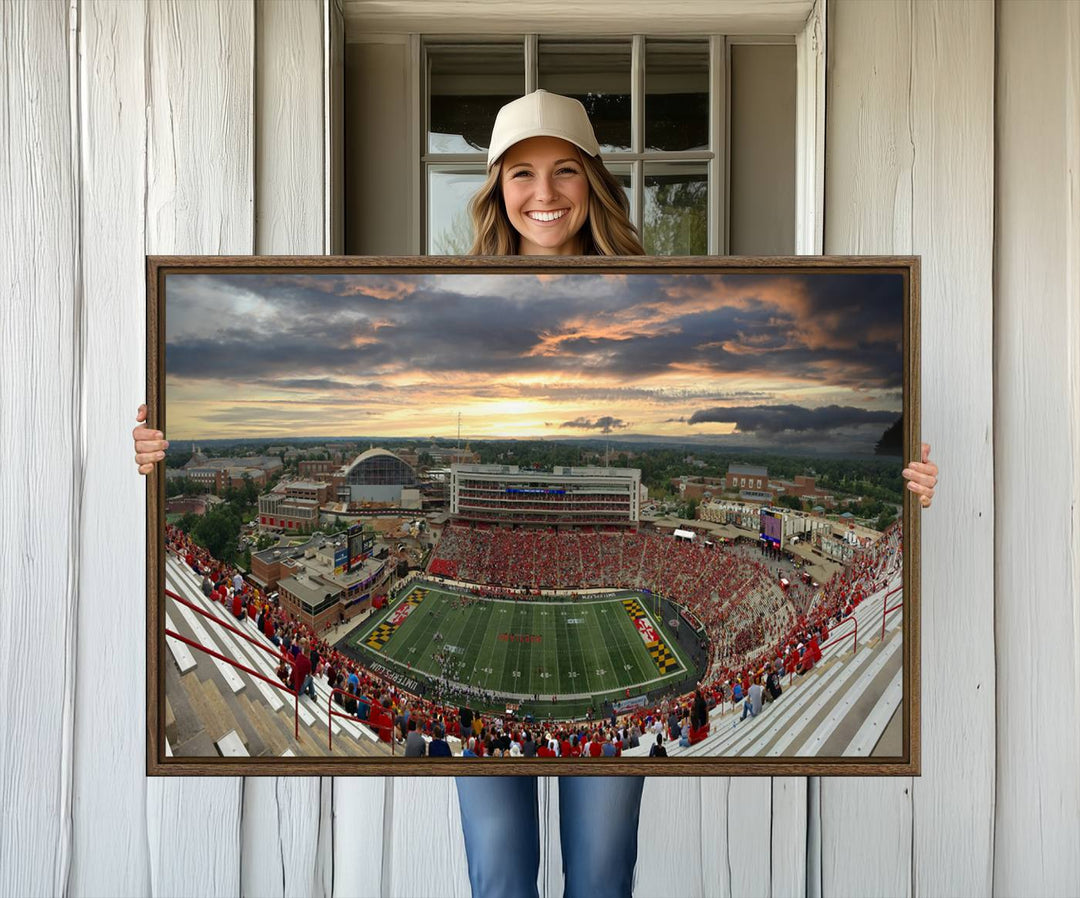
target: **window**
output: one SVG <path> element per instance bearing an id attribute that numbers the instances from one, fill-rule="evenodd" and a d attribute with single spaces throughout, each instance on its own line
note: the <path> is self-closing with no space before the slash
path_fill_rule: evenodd
<path id="1" fill-rule="evenodd" d="M 583 102 L 595 128 L 605 164 L 622 182 L 647 253 L 658 255 L 697 255 L 737 249 L 742 252 L 794 252 L 795 108 L 795 46 L 789 37 L 777 37 L 774 43 L 733 47 L 723 36 L 651 37 L 582 37 L 528 35 L 471 40 L 426 38 L 421 49 L 421 250 L 433 254 L 465 254 L 473 238 L 466 204 L 485 178 L 487 142 L 498 108 L 535 87 L 574 96 Z M 734 97 L 745 98 L 741 119 L 775 122 L 733 142 L 728 138 L 728 120 L 735 122 Z M 737 163 L 749 170 L 757 157 L 753 141 L 761 141 L 773 167 L 761 184 L 728 167 Z M 733 222 L 728 179 L 738 179 L 740 199 L 749 190 L 756 202 L 741 205 Z M 746 234 L 740 242 L 728 238 L 731 230 Z M 758 50 L 781 51 L 769 58 Z M 788 161 L 776 169 L 777 156 Z M 751 77 L 755 89 L 745 89 Z"/>
<path id="2" fill-rule="evenodd" d="M 588 108 L 609 169 L 621 180 L 647 247 L 654 252 L 700 252 L 762 255 L 820 251 L 824 82 L 823 43 L 815 37 L 822 25 L 778 23 L 778 33 L 767 37 L 692 33 L 679 37 L 530 34 L 424 37 L 412 16 L 398 28 L 358 24 L 345 46 L 342 189 L 344 252 L 354 254 L 466 253 L 473 239 L 465 205 L 485 176 L 486 142 L 500 105 L 538 87 L 578 96 Z M 459 14 L 482 30 L 484 18 L 468 4 L 446 0 Z M 411 10 L 414 5 L 397 0 L 384 7 Z M 550 28 L 559 29 L 564 20 L 552 14 Z M 430 32 L 445 24 L 432 16 Z"/>

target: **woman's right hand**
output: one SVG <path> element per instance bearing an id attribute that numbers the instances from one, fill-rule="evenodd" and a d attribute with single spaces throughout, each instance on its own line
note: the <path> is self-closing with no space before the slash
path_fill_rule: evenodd
<path id="1" fill-rule="evenodd" d="M 147 474 L 153 469 L 154 464 L 164 459 L 165 451 L 169 444 L 164 438 L 164 434 L 141 423 L 132 430 L 135 452 L 135 459 L 140 474 Z M 147 405 L 141 404 L 135 417 L 138 422 L 145 422 L 147 417 Z"/>

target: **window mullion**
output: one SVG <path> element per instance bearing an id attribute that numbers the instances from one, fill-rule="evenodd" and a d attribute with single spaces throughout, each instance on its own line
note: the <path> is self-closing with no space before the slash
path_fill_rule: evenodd
<path id="1" fill-rule="evenodd" d="M 731 216 L 730 212 L 731 180 L 731 88 L 732 58 L 730 37 L 715 38 L 721 45 L 721 59 L 720 70 L 723 80 L 718 93 L 718 99 L 721 104 L 718 124 L 720 136 L 721 164 L 718 170 L 721 190 L 720 220 L 722 224 L 718 251 L 725 256 L 731 253 Z"/>
<path id="2" fill-rule="evenodd" d="M 413 111 L 413 123 L 409 130 L 412 136 L 410 148 L 414 153 L 419 151 L 420 159 L 419 167 L 414 167 L 414 176 L 412 185 L 413 207 L 420 220 L 412 222 L 409 231 L 411 235 L 412 249 L 418 254 L 426 254 L 430 252 L 428 177 L 428 166 L 423 160 L 428 152 L 428 136 L 430 128 L 430 66 L 427 49 L 418 36 L 414 35 L 410 39 L 409 46 L 411 67 L 419 70 L 412 96 L 413 102 L 418 102 L 421 108 Z M 419 119 L 419 132 L 415 131 L 417 119 Z"/>
<path id="3" fill-rule="evenodd" d="M 525 94 L 533 93 L 538 87 L 538 34 L 527 34 L 524 38 L 525 84 Z"/>
<path id="4" fill-rule="evenodd" d="M 727 184 L 728 158 L 727 135 L 727 58 L 725 37 L 717 35 L 710 38 L 709 61 L 709 143 L 713 154 L 708 166 L 708 253 L 714 255 L 727 255 L 727 234 L 728 217 Z"/>
<path id="5" fill-rule="evenodd" d="M 632 39 L 631 70 L 631 148 L 633 153 L 638 154 L 642 153 L 644 148 L 645 86 L 645 35 L 635 34 Z M 644 224 L 643 219 L 644 197 L 644 165 L 639 156 L 632 164 L 632 194 L 635 202 L 631 213 L 633 222 L 637 227 L 644 242 Z"/>

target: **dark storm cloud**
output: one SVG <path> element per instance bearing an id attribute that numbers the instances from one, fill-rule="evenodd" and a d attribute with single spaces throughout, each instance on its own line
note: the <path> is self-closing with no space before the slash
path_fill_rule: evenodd
<path id="1" fill-rule="evenodd" d="M 603 433 L 610 433 L 618 429 L 624 429 L 629 427 L 629 422 L 610 416 L 603 416 L 594 420 L 583 417 L 578 418 L 572 421 L 563 422 L 559 427 L 566 428 L 592 430 L 598 430 Z"/>
<path id="2" fill-rule="evenodd" d="M 708 375 L 744 374 L 867 389 L 894 389 L 901 384 L 900 277 L 870 274 L 756 275 L 408 275 L 319 275 L 169 276 L 167 370 L 169 377 L 280 382 L 288 389 L 323 381 L 327 390 L 345 390 L 349 379 L 378 380 L 396 372 L 467 373 L 496 376 L 589 372 L 627 381 L 689 367 Z"/>
<path id="3" fill-rule="evenodd" d="M 560 384 L 521 384 L 513 391 L 516 397 L 554 401 L 601 402 L 644 402 L 656 405 L 686 404 L 692 402 L 712 402 L 766 400 L 773 398 L 772 394 L 764 391 L 739 390 L 735 391 L 624 387 L 594 387 Z"/>
<path id="4" fill-rule="evenodd" d="M 507 292 L 476 296 L 448 289 L 440 283 L 425 288 L 421 282 L 407 303 L 364 294 L 336 297 L 289 282 L 259 284 L 248 280 L 240 281 L 247 297 L 265 289 L 259 315 L 240 316 L 223 309 L 197 326 L 184 327 L 167 341 L 167 369 L 171 376 L 197 378 L 263 378 L 313 379 L 287 375 L 343 374 L 381 376 L 393 371 L 423 371 L 522 372 L 555 369 L 574 363 L 571 358 L 554 364 L 549 359 L 528 357 L 554 323 L 581 313 L 581 298 L 566 291 L 546 290 L 543 302 L 535 301 L 527 288 L 538 289 L 534 279 L 519 280 L 513 297 Z M 183 305 L 183 291 L 177 287 L 169 297 L 170 309 Z M 234 283 L 214 284 L 226 292 Z"/>
<path id="5" fill-rule="evenodd" d="M 572 338 L 559 344 L 570 355 L 583 358 L 588 368 L 626 377 L 659 374 L 676 365 L 694 366 L 705 374 L 754 374 L 820 382 L 835 386 L 887 388 L 899 386 L 902 381 L 902 362 L 899 344 L 892 339 L 867 339 L 847 345 L 809 345 L 797 318 L 752 299 L 745 308 L 718 308 L 669 318 L 668 329 L 658 334 L 646 333 L 618 338 Z"/>
<path id="6" fill-rule="evenodd" d="M 689 424 L 716 423 L 733 423 L 741 433 L 767 434 L 816 432 L 823 433 L 841 429 L 874 425 L 879 427 L 890 425 L 900 417 L 899 411 L 869 410 L 846 406 L 831 405 L 813 409 L 792 405 L 779 405 L 704 409 L 694 412 L 689 419 Z"/>

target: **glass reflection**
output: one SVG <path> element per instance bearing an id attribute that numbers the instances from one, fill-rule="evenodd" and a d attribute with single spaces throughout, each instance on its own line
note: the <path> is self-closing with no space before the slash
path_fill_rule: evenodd
<path id="1" fill-rule="evenodd" d="M 709 150 L 709 54 L 707 41 L 681 42 L 646 42 L 645 66 L 645 151 Z"/>
<path id="2" fill-rule="evenodd" d="M 430 168 L 428 174 L 428 253 L 438 255 L 467 255 L 473 242 L 473 231 L 467 208 L 468 202 L 485 180 L 484 166 L 474 167 L 461 166 L 453 168 Z"/>
<path id="3" fill-rule="evenodd" d="M 576 98 L 583 103 L 593 125 L 602 153 L 631 150 L 631 44 L 627 39 L 614 42 L 575 42 L 563 41 L 540 41 L 538 49 L 538 86 L 542 89 Z"/>
<path id="4" fill-rule="evenodd" d="M 429 113 L 429 130 L 427 136 L 428 153 L 470 153 L 486 151 L 492 127 L 499 108 L 511 100 L 523 95 L 525 91 L 523 44 L 510 44 L 431 46 L 427 49 Z"/>
<path id="5" fill-rule="evenodd" d="M 705 164 L 650 163 L 645 165 L 644 176 L 643 242 L 646 252 L 652 255 L 706 255 L 708 250 L 708 202 L 707 173 Z"/>

